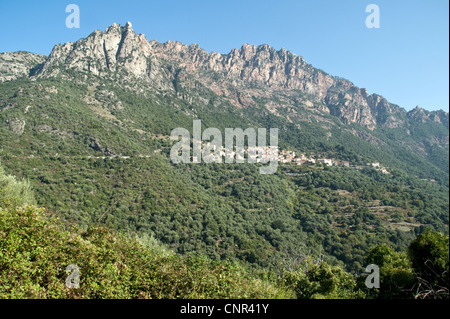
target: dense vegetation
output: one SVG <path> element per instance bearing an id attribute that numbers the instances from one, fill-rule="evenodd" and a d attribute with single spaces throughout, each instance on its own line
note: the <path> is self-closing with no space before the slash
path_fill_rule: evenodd
<path id="1" fill-rule="evenodd" d="M 28 205 L 33 200 L 28 185 L 0 171 L 0 261 L 0 298 L 288 298 L 294 296 L 289 290 L 278 288 L 270 281 L 258 278 L 239 266 L 230 262 L 215 262 L 203 257 L 188 256 L 184 257 L 173 253 L 152 237 L 146 236 L 131 238 L 112 232 L 105 227 L 93 226 L 84 231 L 75 225 L 64 223 L 56 216 L 38 207 Z M 79 288 L 70 288 L 65 284 L 70 273 L 66 273 L 66 267 L 73 264 L 80 268 Z"/>
<path id="2" fill-rule="evenodd" d="M 276 175 L 260 175 L 255 165 L 236 165 L 190 164 L 174 167 L 164 156 L 155 155 L 150 158 L 111 159 L 41 158 L 25 159 L 11 170 L 20 177 L 28 177 L 35 190 L 38 203 L 58 213 L 66 219 L 77 223 L 85 228 L 93 223 L 100 222 L 112 228 L 130 234 L 151 234 L 180 253 L 199 252 L 215 259 L 234 258 L 265 267 L 269 266 L 274 259 L 282 259 L 309 253 L 326 253 L 328 262 L 345 264 L 348 270 L 360 271 L 364 265 L 363 257 L 371 245 L 382 243 L 390 244 L 399 249 L 404 248 L 414 236 L 422 232 L 428 225 L 444 233 L 448 231 L 447 198 L 441 187 L 429 182 L 417 180 L 413 183 L 405 176 L 388 176 L 372 170 L 359 171 L 349 168 L 330 168 L 319 166 L 281 167 Z"/>
<path id="3" fill-rule="evenodd" d="M 449 243 L 448 238 L 429 230 L 415 239 L 410 245 L 407 252 L 396 252 L 387 245 L 379 245 L 372 249 L 366 259 L 368 263 L 375 263 L 381 267 L 382 289 L 370 292 L 363 285 L 364 276 L 356 277 L 346 272 L 340 267 L 330 265 L 323 260 L 306 256 L 302 259 L 284 260 L 269 271 L 252 271 L 244 265 L 228 261 L 213 261 L 205 257 L 175 254 L 152 237 L 146 236 L 132 238 L 113 232 L 102 226 L 91 226 L 85 231 L 75 225 L 65 223 L 56 216 L 28 203 L 32 198 L 26 183 L 0 172 L 2 192 L 0 198 L 0 298 L 298 298 L 302 299 L 321 298 L 335 299 L 372 298 L 448 298 Z M 80 269 L 78 287 L 72 287 L 71 271 L 67 271 L 67 265 L 75 265 Z"/>
<path id="4" fill-rule="evenodd" d="M 0 265 L 4 296 L 9 297 L 236 297 L 281 297 L 318 298 L 409 297 L 420 295 L 427 286 L 432 292 L 427 297 L 443 297 L 448 279 L 430 278 L 425 269 L 421 240 L 448 246 L 448 239 L 437 233 L 448 234 L 448 150 L 430 145 L 425 157 L 410 150 L 417 137 L 430 135 L 443 136 L 449 132 L 436 124 L 429 127 L 417 123 L 409 134 L 400 129 L 385 129 L 372 132 L 383 144 L 378 146 L 351 133 L 353 129 L 365 135 L 365 128 L 342 125 L 336 118 L 328 117 L 329 129 L 314 121 L 296 123 L 267 112 L 264 100 L 256 101 L 258 106 L 239 110 L 207 90 L 198 90 L 209 103 L 187 102 L 172 95 L 150 90 L 141 95 L 106 81 L 101 85 L 55 80 L 21 80 L 0 84 L 0 158 L 7 173 L 0 172 L 1 241 L 2 253 Z M 280 165 L 275 175 L 260 175 L 256 164 L 172 164 L 167 155 L 171 145 L 167 137 L 175 126 L 191 129 L 195 116 L 207 127 L 276 127 L 280 128 L 280 147 L 319 157 L 328 156 L 352 162 L 351 168 L 316 165 Z M 367 290 L 358 276 L 374 260 L 378 261 L 386 286 L 400 279 L 402 289 L 394 293 L 382 290 L 377 293 Z M 77 263 L 85 274 L 82 289 L 75 291 L 64 289 L 65 264 Z M 441 266 L 434 274 L 448 269 L 448 256 L 437 247 L 430 258 Z M 390 175 L 369 168 L 358 169 L 354 167 L 376 160 L 389 169 Z M 22 291 L 14 284 L 20 275 L 27 284 Z M 74 262 L 70 254 L 72 242 L 80 261 Z M 59 264 L 61 269 L 49 269 L 51 261 Z M 203 268 L 211 281 L 201 281 Z M 43 249 L 38 256 L 34 251 L 37 242 Z M 96 281 L 103 273 L 106 280 L 100 284 Z M 14 260 L 18 268 L 12 267 L 7 260 Z M 41 207 L 57 218 L 48 217 Z M 150 262 L 155 267 L 142 270 Z M 149 238 L 153 246 L 143 245 Z M 400 141 L 411 144 L 401 147 Z M 436 232 L 423 233 L 429 228 Z M 117 280 L 124 284 L 117 288 Z"/>
<path id="5" fill-rule="evenodd" d="M 216 262 L 200 257 L 181 257 L 173 254 L 162 248 L 150 238 L 146 240 L 129 239 L 117 234 L 113 234 L 104 227 L 91 227 L 86 231 L 75 229 L 65 230 L 62 224 L 55 219 L 48 218 L 42 209 L 34 207 L 21 208 L 0 209 L 0 250 L 0 297 L 5 298 L 232 298 L 286 298 L 291 296 L 288 290 L 279 289 L 272 283 L 256 278 L 243 269 L 229 262 Z M 66 287 L 66 281 L 70 273 L 66 273 L 66 267 L 73 264 L 80 268 L 80 278 L 79 289 Z"/>

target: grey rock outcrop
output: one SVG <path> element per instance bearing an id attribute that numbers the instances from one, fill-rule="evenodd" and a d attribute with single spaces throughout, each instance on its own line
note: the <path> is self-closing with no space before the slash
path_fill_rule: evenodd
<path id="1" fill-rule="evenodd" d="M 198 84 L 228 100 L 237 107 L 247 107 L 255 103 L 255 98 L 268 98 L 282 94 L 283 103 L 279 104 L 271 102 L 266 106 L 269 112 L 278 114 L 277 108 L 287 108 L 293 117 L 298 107 L 306 107 L 311 111 L 328 113 L 337 117 L 346 124 L 357 123 L 371 130 L 381 127 L 394 128 L 406 126 L 409 119 L 420 121 L 437 121 L 448 124 L 448 113 L 432 113 L 423 116 L 419 111 L 406 112 L 403 108 L 389 102 L 378 94 L 368 94 L 367 89 L 360 89 L 347 80 L 331 76 L 307 63 L 303 58 L 283 49 L 277 51 L 269 45 L 255 45 L 245 44 L 239 49 L 233 49 L 228 55 L 215 52 L 208 53 L 197 45 L 186 45 L 176 41 L 162 43 L 147 40 L 145 35 L 135 33 L 129 21 L 123 27 L 115 23 L 104 31 L 96 30 L 87 37 L 76 42 L 56 45 L 47 59 L 33 74 L 39 77 L 68 76 L 66 70 L 93 75 L 103 79 L 108 78 L 117 82 L 133 81 L 144 87 L 171 92 L 191 103 L 194 99 L 203 100 L 196 92 Z M 15 64 L 1 64 L 8 56 L 0 56 L 0 70 L 7 68 L 3 73 L 13 77 L 30 73 L 31 65 L 43 62 L 43 56 L 22 54 Z"/>
<path id="2" fill-rule="evenodd" d="M 44 62 L 47 58 L 46 56 L 28 52 L 21 51 L 17 52 L 12 52 L 0 53 L 0 82 L 15 80 L 21 77 L 28 77 L 32 73 L 33 69 L 37 67 Z"/>

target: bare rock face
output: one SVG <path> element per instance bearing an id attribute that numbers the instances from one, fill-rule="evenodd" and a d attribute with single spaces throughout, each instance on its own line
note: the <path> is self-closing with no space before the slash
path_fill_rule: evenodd
<path id="1" fill-rule="evenodd" d="M 14 80 L 20 77 L 28 77 L 34 67 L 44 62 L 47 57 L 43 55 L 20 51 L 21 52 L 14 52 L 0 53 L 0 82 Z"/>
<path id="2" fill-rule="evenodd" d="M 75 43 L 67 43 L 63 45 L 56 45 L 45 63 L 39 76 L 51 76 L 60 73 L 54 69 L 59 66 L 79 72 L 86 72 L 101 77 L 113 77 L 115 73 L 119 73 L 123 78 L 133 78 L 142 79 L 151 83 L 157 86 L 162 86 L 164 76 L 160 73 L 161 69 L 157 62 L 152 62 L 152 52 L 149 43 L 143 34 L 137 35 L 132 28 L 132 24 L 128 22 L 125 27 L 115 24 L 112 25 L 103 32 L 97 30 L 90 34 L 87 38 L 79 40 Z"/>
<path id="3" fill-rule="evenodd" d="M 26 124 L 25 120 L 16 118 L 16 119 L 7 120 L 7 124 L 9 124 L 9 127 L 11 131 L 15 134 L 20 136 L 21 135 L 24 133 L 25 128 L 25 124 Z"/>
<path id="4" fill-rule="evenodd" d="M 403 126 L 407 117 L 406 111 L 398 106 L 390 103 L 381 96 L 375 94 L 369 95 L 366 89 L 360 89 L 347 80 L 333 77 L 307 63 L 303 58 L 283 49 L 277 51 L 268 45 L 256 45 L 245 44 L 239 49 L 233 49 L 229 54 L 208 53 L 197 45 L 186 45 L 176 41 L 161 43 L 147 40 L 145 35 L 135 33 L 129 21 L 124 27 L 114 23 L 103 32 L 96 30 L 87 37 L 76 42 L 56 45 L 41 69 L 36 72 L 38 76 L 55 76 L 65 69 L 88 73 L 101 78 L 109 78 L 115 81 L 136 80 L 141 84 L 159 90 L 170 91 L 186 101 L 203 100 L 196 91 L 198 83 L 229 101 L 237 107 L 247 107 L 254 104 L 254 98 L 269 98 L 281 92 L 285 98 L 282 105 L 271 104 L 266 106 L 270 112 L 277 114 L 277 108 L 284 107 L 294 111 L 298 106 L 305 107 L 314 112 L 328 113 L 337 117 L 345 123 L 356 123 L 373 130 L 379 127 L 395 128 Z M 414 118 L 422 118 L 428 120 L 448 122 L 448 116 L 436 114 L 424 117 L 415 112 L 407 116 Z"/>
<path id="5" fill-rule="evenodd" d="M 448 113 L 441 110 L 440 111 L 436 111 L 430 112 L 423 109 L 418 106 L 412 110 L 407 113 L 407 115 L 409 120 L 414 121 L 421 123 L 426 123 L 430 121 L 436 123 L 440 123 L 449 128 L 449 115 Z"/>

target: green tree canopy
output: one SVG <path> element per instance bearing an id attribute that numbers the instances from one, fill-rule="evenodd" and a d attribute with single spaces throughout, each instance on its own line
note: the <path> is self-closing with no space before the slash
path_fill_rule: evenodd
<path id="1" fill-rule="evenodd" d="M 411 261 L 413 267 L 419 279 L 419 283 L 418 296 L 423 296 L 427 294 L 437 297 L 446 295 L 448 299 L 449 287 L 449 235 L 445 236 L 430 229 L 429 229 L 412 241 L 408 249 L 408 255 Z"/>

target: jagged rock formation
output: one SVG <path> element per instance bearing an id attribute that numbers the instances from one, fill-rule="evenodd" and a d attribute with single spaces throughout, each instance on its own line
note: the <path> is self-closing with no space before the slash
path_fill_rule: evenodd
<path id="1" fill-rule="evenodd" d="M 104 221 L 125 231 L 158 231 L 157 236 L 185 253 L 203 246 L 208 255 L 257 259 L 259 249 L 270 258 L 280 249 L 280 259 L 298 253 L 298 242 L 307 245 L 326 243 L 318 252 L 329 251 L 350 264 L 357 265 L 346 253 L 354 245 L 361 252 L 361 243 L 369 247 L 366 237 L 350 237 L 368 231 L 367 239 L 393 238 L 402 246 L 407 240 L 399 234 L 421 230 L 425 224 L 448 231 L 448 169 L 449 153 L 448 112 L 429 112 L 418 107 L 409 112 L 377 95 L 357 87 L 347 80 L 331 76 L 284 49 L 278 51 L 267 45 L 256 46 L 247 44 L 226 54 L 204 51 L 197 45 L 187 45 L 173 41 L 159 43 L 133 31 L 131 22 L 123 27 L 115 23 L 104 31 L 96 31 L 76 42 L 56 45 L 48 58 L 21 52 L 0 55 L 5 70 L 0 85 L 0 158 L 12 169 L 32 178 L 43 199 L 48 201 L 49 208 L 74 221 Z M 202 128 L 278 128 L 280 153 L 284 150 L 316 158 L 333 159 L 350 168 L 298 167 L 292 163 L 283 167 L 271 178 L 260 178 L 250 166 L 218 165 L 207 166 L 171 165 L 169 157 L 172 142 L 169 137 L 173 128 L 182 127 L 190 130 L 193 119 L 202 119 Z M 225 227 L 236 217 L 239 226 L 234 233 Z M 390 175 L 371 169 L 380 166 Z M 310 243 L 307 234 L 317 234 Z M 363 256 L 358 253 L 354 260 L 360 262 Z M 220 243 L 224 237 L 233 238 L 228 242 Z M 337 229 L 336 233 L 325 233 L 327 229 Z M 235 255 L 236 249 L 246 253 Z"/>
<path id="2" fill-rule="evenodd" d="M 18 51 L 20 52 L 12 52 L 0 53 L 0 82 L 14 80 L 20 77 L 26 77 L 32 75 L 35 71 L 47 58 L 46 56 L 28 52 Z"/>
<path id="3" fill-rule="evenodd" d="M 144 35 L 135 33 L 129 21 L 124 27 L 114 23 L 103 32 L 97 30 L 79 41 L 56 45 L 48 57 L 26 52 L 6 53 L 0 54 L 0 81 L 13 80 L 22 76 L 52 77 L 60 75 L 66 78 L 69 71 L 96 76 L 102 79 L 111 79 L 117 82 L 137 80 L 140 84 L 159 90 L 172 92 L 180 98 L 192 102 L 196 96 L 199 85 L 228 100 L 237 107 L 245 107 L 255 104 L 255 99 L 263 97 L 268 98 L 275 96 L 283 103 L 270 102 L 265 105 L 268 111 L 278 115 L 279 108 L 287 108 L 290 118 L 296 116 L 296 108 L 306 108 L 313 112 L 330 114 L 337 117 L 345 124 L 357 123 L 371 130 L 381 127 L 391 128 L 406 127 L 409 121 L 423 122 L 430 121 L 444 124 L 448 129 L 448 113 L 442 111 L 431 112 L 418 108 L 409 112 L 376 94 L 368 94 L 367 90 L 356 87 L 349 80 L 333 77 L 307 63 L 303 58 L 283 49 L 277 51 L 268 45 L 257 46 L 245 44 L 239 49 L 233 49 L 228 55 L 215 52 L 208 53 L 197 45 L 187 45 L 174 41 L 163 43 L 148 41 Z"/>
<path id="4" fill-rule="evenodd" d="M 315 111 L 322 111 L 338 117 L 345 123 L 357 123 L 372 130 L 378 127 L 394 128 L 404 126 L 409 117 L 416 118 L 417 112 L 408 113 L 400 107 L 390 103 L 380 95 L 374 94 L 369 95 L 366 89 L 360 89 L 347 80 L 333 77 L 307 63 L 303 58 L 283 49 L 278 51 L 267 45 L 257 46 L 246 44 L 239 49 L 234 49 L 228 54 L 208 53 L 195 44 L 189 46 L 172 40 L 162 44 L 156 41 L 148 41 L 144 35 L 135 33 L 130 22 L 123 27 L 115 23 L 104 32 L 96 30 L 86 38 L 76 42 L 56 45 L 41 69 L 37 71 L 37 76 L 55 76 L 61 72 L 60 65 L 66 69 L 84 72 L 104 78 L 112 78 L 118 74 L 125 79 L 135 78 L 160 90 L 176 91 L 182 88 L 193 88 L 196 81 L 220 96 L 228 99 L 238 107 L 245 107 L 254 103 L 254 98 L 282 92 L 286 96 L 283 105 L 267 105 L 269 111 L 276 112 L 276 107 L 307 107 Z M 425 119 L 444 123 L 448 123 L 448 112 L 431 112 Z"/>
<path id="5" fill-rule="evenodd" d="M 417 106 L 412 110 L 407 113 L 409 119 L 422 123 L 427 123 L 425 122 L 431 121 L 437 123 L 441 123 L 448 128 L 449 128 L 449 118 L 448 113 L 445 112 L 441 110 L 433 112 L 430 112 Z"/>

